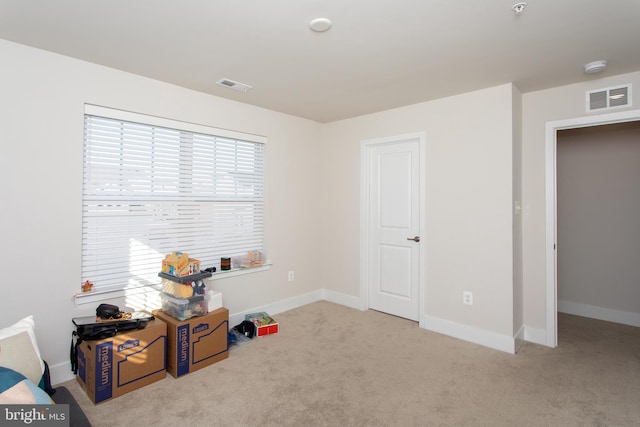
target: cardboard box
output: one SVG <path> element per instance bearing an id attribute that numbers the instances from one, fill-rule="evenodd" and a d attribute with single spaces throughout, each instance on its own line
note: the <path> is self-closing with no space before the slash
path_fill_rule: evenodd
<path id="1" fill-rule="evenodd" d="M 262 336 L 278 333 L 279 329 L 279 324 L 270 316 L 265 312 L 259 312 L 245 315 L 245 320 L 253 322 L 256 327 L 256 331 L 255 336 L 261 337 Z"/>
<path id="2" fill-rule="evenodd" d="M 154 311 L 153 314 L 159 319 L 167 323 L 167 335 L 168 339 L 167 352 L 167 371 L 176 378 L 205 367 L 222 360 L 228 358 L 228 332 L 229 314 L 228 309 L 223 307 L 204 315 L 187 320 L 181 321 L 161 311 Z"/>
<path id="3" fill-rule="evenodd" d="M 109 338 L 93 341 L 84 341 L 79 344 L 77 353 L 78 361 L 78 371 L 77 380 L 92 401 L 98 403 L 117 397 L 166 377 L 166 358 L 167 326 L 163 321 L 155 319 L 149 322 L 145 328 L 124 332 Z"/>

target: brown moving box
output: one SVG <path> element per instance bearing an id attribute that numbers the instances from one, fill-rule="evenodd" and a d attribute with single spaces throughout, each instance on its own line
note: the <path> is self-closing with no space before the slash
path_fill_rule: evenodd
<path id="1" fill-rule="evenodd" d="M 149 322 L 144 329 L 138 329 L 120 333 L 112 337 L 100 340 L 81 342 L 77 350 L 78 368 L 77 381 L 83 388 L 91 400 L 96 403 L 117 397 L 166 377 L 166 356 L 167 326 L 163 321 L 155 319 Z"/>
<path id="2" fill-rule="evenodd" d="M 161 311 L 153 311 L 155 316 L 167 324 L 167 335 L 168 339 L 167 352 L 167 371 L 176 378 L 215 363 L 228 357 L 228 309 L 222 307 L 204 315 L 181 321 Z"/>

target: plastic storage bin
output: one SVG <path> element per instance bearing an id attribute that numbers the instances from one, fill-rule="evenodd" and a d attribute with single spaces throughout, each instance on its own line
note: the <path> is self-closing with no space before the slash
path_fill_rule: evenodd
<path id="1" fill-rule="evenodd" d="M 165 293 L 161 293 L 162 307 L 162 311 L 180 320 L 186 320 L 193 317 L 204 315 L 208 313 L 208 295 L 198 295 L 188 298 L 177 298 Z"/>

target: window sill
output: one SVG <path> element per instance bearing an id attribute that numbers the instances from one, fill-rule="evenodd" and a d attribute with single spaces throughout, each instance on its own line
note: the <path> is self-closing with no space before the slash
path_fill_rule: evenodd
<path id="1" fill-rule="evenodd" d="M 160 292 L 161 290 L 159 283 L 154 285 L 140 286 L 131 288 L 109 289 L 95 290 L 90 292 L 77 294 L 72 297 L 76 305 L 84 305 L 99 302 L 103 302 L 107 300 L 141 294 L 145 293 L 151 290 Z"/>
<path id="2" fill-rule="evenodd" d="M 141 286 L 130 288 L 107 289 L 97 290 L 85 293 L 78 293 L 72 297 L 76 305 L 81 305 L 90 304 L 116 298 L 126 297 L 145 293 L 151 291 L 161 292 L 161 284 L 153 284 L 155 285 Z M 260 267 L 250 268 L 238 268 L 226 271 L 216 271 L 210 278 L 204 279 L 209 281 L 229 278 L 243 275 L 256 273 L 269 270 L 272 264 L 266 264 Z"/>
<path id="3" fill-rule="evenodd" d="M 235 268 L 230 270 L 222 271 L 219 270 L 213 273 L 211 277 L 206 280 L 210 280 L 223 279 L 242 275 L 255 273 L 269 270 L 272 264 L 264 264 L 263 266 L 251 268 Z"/>

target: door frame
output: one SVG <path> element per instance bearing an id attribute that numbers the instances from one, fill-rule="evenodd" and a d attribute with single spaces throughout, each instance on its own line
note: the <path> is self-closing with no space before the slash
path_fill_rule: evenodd
<path id="1" fill-rule="evenodd" d="M 426 270 L 426 247 L 427 237 L 425 233 L 426 213 L 426 132 L 418 132 L 386 137 L 370 139 L 361 141 L 360 194 L 360 274 L 359 278 L 360 306 L 363 311 L 369 309 L 369 269 L 370 265 L 369 250 L 370 241 L 369 236 L 370 223 L 369 212 L 370 201 L 369 192 L 370 184 L 369 175 L 369 160 L 371 149 L 376 146 L 393 144 L 403 142 L 409 139 L 418 139 L 419 155 L 419 192 L 420 196 L 419 207 L 419 234 L 422 240 L 418 243 L 419 257 L 419 281 L 418 288 L 419 310 L 419 327 L 425 328 Z"/>
<path id="2" fill-rule="evenodd" d="M 557 235 L 557 130 L 563 130 L 611 124 L 640 120 L 640 109 L 627 111 L 546 122 L 545 127 L 545 195 L 546 213 L 545 249 L 546 269 L 545 277 L 546 295 L 546 345 L 550 347 L 557 347 L 558 343 L 557 330 L 557 253 L 556 249 Z"/>

